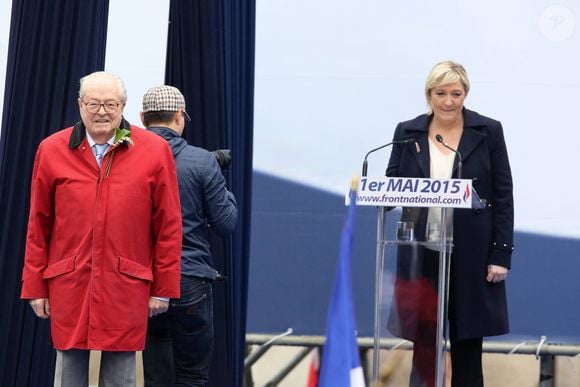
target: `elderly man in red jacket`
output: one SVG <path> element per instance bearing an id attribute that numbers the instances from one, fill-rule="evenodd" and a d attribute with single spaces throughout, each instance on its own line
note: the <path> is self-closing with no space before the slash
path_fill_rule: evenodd
<path id="1" fill-rule="evenodd" d="M 37 149 L 32 179 L 31 200 L 21 298 L 28 299 L 37 316 L 50 319 L 52 343 L 57 350 L 56 386 L 88 386 L 89 350 L 102 350 L 99 386 L 135 386 L 135 352 L 144 348 L 148 317 L 165 312 L 169 306 L 165 299 L 179 297 L 181 242 L 181 214 L 174 160 L 167 143 L 157 135 L 130 125 L 122 116 L 126 101 L 126 91 L 120 78 L 108 73 L 96 72 L 81 79 L 78 103 L 82 121 L 46 138 Z"/>

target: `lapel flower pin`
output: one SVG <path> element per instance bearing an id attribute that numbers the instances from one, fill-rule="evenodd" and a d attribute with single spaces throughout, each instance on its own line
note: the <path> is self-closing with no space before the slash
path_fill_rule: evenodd
<path id="1" fill-rule="evenodd" d="M 126 129 L 115 128 L 115 135 L 113 145 L 113 147 L 116 147 L 122 144 L 127 144 L 125 145 L 130 146 L 134 145 L 134 143 L 131 137 L 131 131 L 130 131 Z"/>
<path id="2" fill-rule="evenodd" d="M 135 145 L 131 137 L 131 131 L 127 130 L 128 129 L 115 128 L 115 134 L 113 143 L 111 147 L 110 155 L 105 171 L 105 179 L 109 176 L 110 171 L 114 157 L 115 153 L 117 147 L 123 144 L 128 147 Z"/>

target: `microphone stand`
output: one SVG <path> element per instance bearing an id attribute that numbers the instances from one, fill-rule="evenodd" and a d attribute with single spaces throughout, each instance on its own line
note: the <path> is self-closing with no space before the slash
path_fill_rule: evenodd
<path id="1" fill-rule="evenodd" d="M 415 141 L 414 139 L 409 139 L 405 140 L 401 140 L 393 141 L 368 151 L 364 158 L 363 162 L 362 171 L 362 176 L 365 177 L 367 176 L 368 163 L 367 159 L 370 154 L 386 147 L 395 144 L 404 144 L 412 142 L 416 142 Z"/>
<path id="2" fill-rule="evenodd" d="M 438 133 L 435 137 L 437 141 L 443 145 L 445 147 L 456 154 L 458 159 L 458 165 L 457 163 L 458 169 L 457 178 L 462 180 L 462 158 L 461 154 L 458 150 L 451 147 L 444 141 L 443 137 L 439 134 Z"/>

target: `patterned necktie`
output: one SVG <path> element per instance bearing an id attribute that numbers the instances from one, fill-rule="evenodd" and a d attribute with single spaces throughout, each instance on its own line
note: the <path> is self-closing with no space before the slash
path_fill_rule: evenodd
<path id="1" fill-rule="evenodd" d="M 107 149 L 108 149 L 109 145 L 110 144 L 107 143 L 103 144 L 95 144 L 93 147 L 96 160 L 100 168 L 102 162 L 103 156 Z"/>

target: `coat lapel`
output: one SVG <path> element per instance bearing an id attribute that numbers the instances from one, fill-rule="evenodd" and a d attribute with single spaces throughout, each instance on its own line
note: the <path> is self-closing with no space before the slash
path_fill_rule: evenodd
<path id="1" fill-rule="evenodd" d="M 428 137 L 428 129 L 431 118 L 429 115 L 421 115 L 413 123 L 413 124 L 408 130 L 414 134 L 410 137 L 415 139 L 416 143 L 414 144 L 407 144 L 407 146 L 413 148 L 412 154 L 413 153 L 424 177 L 430 177 L 430 161 Z"/>
<path id="2" fill-rule="evenodd" d="M 410 137 L 415 138 L 416 144 L 408 144 L 407 146 L 415 148 L 413 152 L 424 177 L 430 176 L 430 159 L 428 137 L 428 129 L 431 118 L 431 115 L 421 115 L 412 124 L 408 130 L 414 134 Z M 464 130 L 459 145 L 458 150 L 461 155 L 463 164 L 469 157 L 473 151 L 483 140 L 485 136 L 481 128 L 485 127 L 485 123 L 477 113 L 464 108 L 463 112 L 464 118 Z M 459 159 L 456 156 L 452 176 L 457 173 Z"/>
<path id="3" fill-rule="evenodd" d="M 485 126 L 485 124 L 478 114 L 470 110 L 464 109 L 464 130 L 459 145 L 458 149 L 462 156 L 463 164 L 467 160 L 474 150 L 485 137 L 481 128 Z M 457 166 L 457 162 L 456 161 L 454 171 Z"/>
<path id="4" fill-rule="evenodd" d="M 95 157 L 86 137 L 81 140 L 80 145 L 76 149 L 79 153 L 80 158 L 87 164 L 99 175 L 101 170 L 98 165 Z"/>
<path id="5" fill-rule="evenodd" d="M 86 138 L 86 129 L 82 121 L 78 121 L 73 127 L 69 141 L 69 149 L 76 149 L 80 152 L 80 156 L 82 160 L 90 165 L 92 169 L 94 169 L 97 174 L 101 174 L 101 169 L 98 165 L 91 148 Z M 122 118 L 120 128 L 124 129 L 131 130 L 129 122 Z M 109 148 L 105 154 L 106 156 L 113 149 Z M 105 157 L 103 160 L 103 165 L 105 165 Z"/>
<path id="6" fill-rule="evenodd" d="M 422 172 L 424 177 L 430 177 L 430 161 L 429 146 L 427 132 L 419 134 L 416 139 L 416 144 L 409 144 L 415 147 L 415 153 L 417 162 Z"/>

